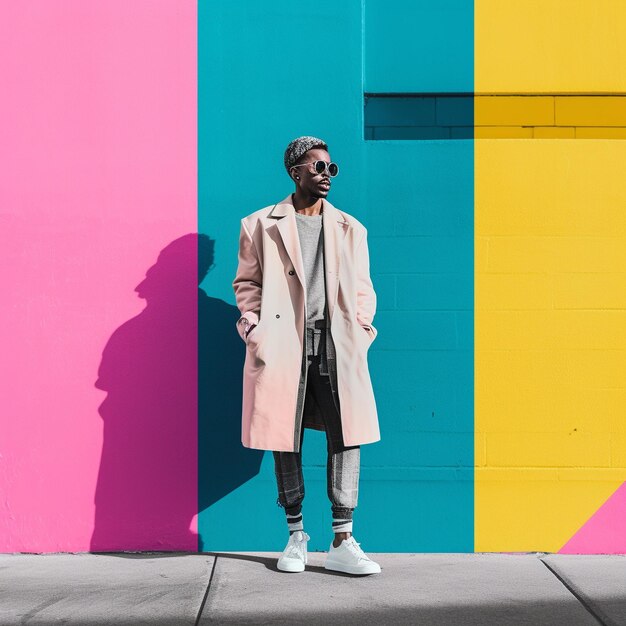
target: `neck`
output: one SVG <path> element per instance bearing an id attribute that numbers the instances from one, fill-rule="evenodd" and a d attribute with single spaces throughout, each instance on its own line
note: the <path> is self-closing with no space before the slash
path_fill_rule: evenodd
<path id="1" fill-rule="evenodd" d="M 305 215 L 320 215 L 323 211 L 323 199 L 319 197 L 303 194 L 299 188 L 295 193 L 292 194 L 292 201 L 296 211 Z"/>

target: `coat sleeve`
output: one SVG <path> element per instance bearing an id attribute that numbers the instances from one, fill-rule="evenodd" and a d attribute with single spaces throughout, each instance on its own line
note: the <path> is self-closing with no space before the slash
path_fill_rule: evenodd
<path id="1" fill-rule="evenodd" d="M 376 336 L 378 331 L 372 324 L 376 312 L 377 298 L 370 275 L 369 254 L 367 239 L 367 231 L 366 228 L 356 249 L 357 287 L 357 319 L 360 325 L 370 332 L 373 341 Z"/>
<path id="2" fill-rule="evenodd" d="M 232 284 L 235 294 L 236 304 L 242 316 L 236 322 L 238 334 L 245 341 L 242 325 L 238 322 L 243 318 L 247 318 L 251 324 L 258 324 L 260 315 L 262 286 L 262 268 L 255 245 L 243 220 L 241 220 L 238 257 L 238 265 L 235 277 Z"/>

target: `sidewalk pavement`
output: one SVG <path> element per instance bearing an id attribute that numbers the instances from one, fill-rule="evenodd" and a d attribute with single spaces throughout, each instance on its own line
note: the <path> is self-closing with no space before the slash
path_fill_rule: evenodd
<path id="1" fill-rule="evenodd" d="M 212 552 L 208 553 L 122 553 L 0 554 L 0 624 L 154 625 L 257 624 L 369 625 L 408 624 L 482 626 L 499 625 L 626 625 L 626 555 L 560 555 L 541 553 L 508 554 L 504 553 L 414 553 L 368 554 L 383 567 L 381 574 L 356 576 L 324 570 L 325 552 L 309 552 L 306 572 L 284 573 L 275 568 L 279 553 Z"/>

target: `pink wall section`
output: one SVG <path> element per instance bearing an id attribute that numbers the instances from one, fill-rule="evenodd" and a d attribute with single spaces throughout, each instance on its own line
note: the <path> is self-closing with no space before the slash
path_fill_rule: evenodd
<path id="1" fill-rule="evenodd" d="M 124 549 L 197 550 L 197 300 L 195 235 L 197 228 L 196 1 L 112 0 L 101 2 L 32 0 L 1 3 L 0 22 L 0 219 L 1 282 L 0 319 L 0 552 L 101 551 Z"/>
<path id="2" fill-rule="evenodd" d="M 581 527 L 557 553 L 561 554 L 626 554 L 626 482 L 623 482 L 618 488 Z"/>

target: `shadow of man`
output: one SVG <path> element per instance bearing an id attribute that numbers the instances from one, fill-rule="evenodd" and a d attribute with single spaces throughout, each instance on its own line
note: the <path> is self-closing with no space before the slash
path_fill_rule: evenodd
<path id="1" fill-rule="evenodd" d="M 147 303 L 143 311 L 117 328 L 105 346 L 95 386 L 108 394 L 98 409 L 103 422 L 103 445 L 95 496 L 95 518 L 90 551 L 149 550 L 198 551 L 198 539 L 194 519 L 200 510 L 212 504 L 257 473 L 263 453 L 243 448 L 240 435 L 242 367 L 245 348 L 234 327 L 239 315 L 237 308 L 207 294 L 199 286 L 214 264 L 214 240 L 205 235 L 188 234 L 173 241 L 161 251 L 156 262 L 146 273 L 146 278 L 134 289 Z"/>

